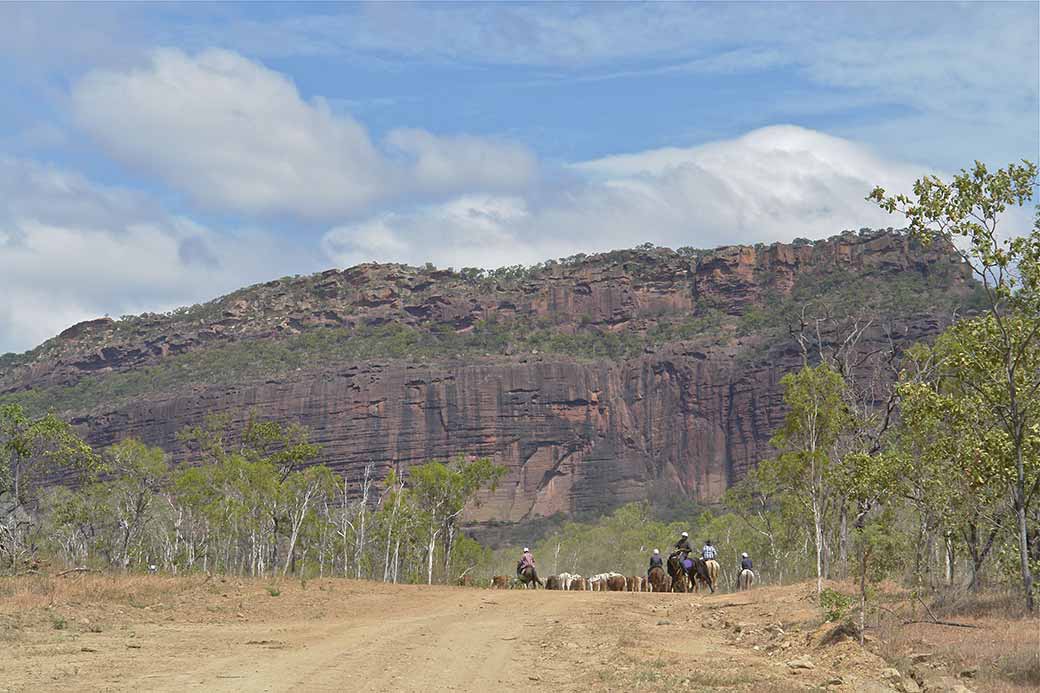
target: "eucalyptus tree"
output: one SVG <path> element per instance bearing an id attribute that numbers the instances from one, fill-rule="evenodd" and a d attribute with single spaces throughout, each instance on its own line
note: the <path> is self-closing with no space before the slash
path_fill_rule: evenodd
<path id="1" fill-rule="evenodd" d="M 408 475 L 408 494 L 411 510 L 419 521 L 425 541 L 427 562 L 426 571 L 427 582 L 433 584 L 433 563 L 438 541 L 442 544 L 446 580 L 461 516 L 468 505 L 477 501 L 478 492 L 486 488 L 494 490 L 506 469 L 487 458 L 468 460 L 463 457 L 458 457 L 447 463 L 434 461 L 412 467 Z"/>
<path id="2" fill-rule="evenodd" d="M 993 414 L 993 428 L 1002 438 L 986 451 L 997 466 L 1015 516 L 1020 572 L 1026 607 L 1034 610 L 1033 577 L 1030 563 L 1029 508 L 1040 486 L 1040 441 L 1040 241 L 1040 214 L 1031 229 L 1013 229 L 1005 233 L 1003 225 L 1009 208 L 1022 207 L 1031 201 L 1038 182 L 1037 164 L 1026 161 L 992 172 L 982 162 L 962 171 L 948 183 L 934 176 L 925 176 L 914 183 L 913 194 L 888 195 L 880 186 L 867 197 L 889 212 L 905 215 L 911 233 L 925 243 L 944 242 L 956 250 L 984 289 L 987 303 L 983 314 L 954 325 L 941 339 L 944 371 L 954 387 L 942 395 L 951 416 L 973 416 L 980 407 Z"/>
<path id="3" fill-rule="evenodd" d="M 132 545 L 141 540 L 147 520 L 155 508 L 168 478 L 169 466 L 164 451 L 157 447 L 150 447 L 135 439 L 128 438 L 110 447 L 104 454 L 106 481 L 102 482 L 103 494 L 108 497 L 117 527 L 118 560 L 122 569 L 130 569 Z"/>
<path id="4" fill-rule="evenodd" d="M 71 425 L 54 415 L 32 416 L 17 404 L 0 405 L 0 562 L 4 559 L 13 567 L 26 551 L 25 538 L 33 523 L 33 516 L 37 509 L 41 489 L 49 479 L 58 478 L 69 474 L 90 473 L 96 470 L 99 457 L 77 434 Z"/>
<path id="5" fill-rule="evenodd" d="M 826 557 L 825 530 L 839 487 L 836 482 L 840 460 L 835 446 L 854 423 L 846 402 L 845 383 L 841 375 L 824 363 L 817 366 L 805 366 L 800 371 L 788 374 L 780 382 L 785 387 L 784 399 L 789 411 L 771 442 L 781 453 L 766 465 L 787 493 L 801 502 L 811 522 L 816 561 L 817 593 L 822 592 L 822 581 L 826 572 Z"/>

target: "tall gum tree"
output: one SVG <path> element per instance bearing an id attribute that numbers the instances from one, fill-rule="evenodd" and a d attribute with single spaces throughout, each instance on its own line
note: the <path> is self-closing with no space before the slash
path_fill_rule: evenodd
<path id="1" fill-rule="evenodd" d="M 868 197 L 888 212 L 905 215 L 911 233 L 926 244 L 939 239 L 951 243 L 982 285 L 987 298 L 984 314 L 955 325 L 944 337 L 948 351 L 947 372 L 954 372 L 960 382 L 965 407 L 983 406 L 992 412 L 994 421 L 1006 440 L 1002 451 L 997 453 L 1014 512 L 1022 586 L 1027 610 L 1034 611 L 1033 577 L 1030 561 L 1028 511 L 1040 484 L 1038 442 L 1040 435 L 1040 356 L 1040 214 L 1030 232 L 1004 231 L 1002 223 L 1009 208 L 1026 206 L 1032 199 L 1038 183 L 1037 164 L 1027 161 L 991 172 L 980 161 L 969 171 L 964 169 L 948 183 L 934 176 L 925 176 L 914 183 L 913 194 L 888 195 L 878 186 Z"/>
<path id="2" fill-rule="evenodd" d="M 505 468 L 495 464 L 487 457 L 468 461 L 464 458 L 457 458 L 447 463 L 431 462 L 413 467 L 409 470 L 409 498 L 414 513 L 420 520 L 427 546 L 427 582 L 432 585 L 434 556 L 438 540 L 442 542 L 445 571 L 450 567 L 452 553 L 460 519 L 467 505 L 476 500 L 478 492 L 484 488 L 495 489 L 498 481 L 505 472 Z"/>
<path id="3" fill-rule="evenodd" d="M 845 383 L 838 373 L 825 363 L 817 366 L 805 366 L 800 371 L 786 375 L 781 382 L 785 389 L 784 399 L 789 410 L 781 427 L 770 443 L 780 451 L 779 456 L 768 464 L 782 484 L 796 497 L 805 499 L 808 512 L 812 519 L 816 563 L 817 593 L 822 592 L 822 583 L 825 573 L 825 525 L 832 508 L 837 487 L 835 478 L 837 462 L 835 446 L 853 423 L 845 399 Z"/>

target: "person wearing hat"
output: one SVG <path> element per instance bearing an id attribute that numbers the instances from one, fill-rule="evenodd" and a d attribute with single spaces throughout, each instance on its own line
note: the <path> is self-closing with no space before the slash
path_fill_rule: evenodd
<path id="1" fill-rule="evenodd" d="M 746 590 L 752 587 L 755 578 L 753 570 L 752 562 L 746 552 L 741 554 L 741 562 L 737 577 L 737 586 L 738 590 Z"/>
<path id="2" fill-rule="evenodd" d="M 671 555 L 669 561 L 672 556 L 679 556 L 680 560 L 685 561 L 693 550 L 689 543 L 687 532 L 683 531 L 679 539 L 674 546 L 674 550 Z"/>
<path id="3" fill-rule="evenodd" d="M 705 542 L 703 549 L 702 547 L 701 555 L 708 578 L 708 584 L 713 593 L 717 584 L 720 567 L 717 561 L 717 550 L 710 539 Z"/>
<path id="4" fill-rule="evenodd" d="M 535 562 L 532 554 L 529 548 L 525 546 L 521 557 L 517 565 L 517 575 L 519 576 L 525 568 L 529 567 L 533 569 L 535 568 Z"/>
<path id="5" fill-rule="evenodd" d="M 662 558 L 658 549 L 654 548 L 652 553 L 647 573 L 648 579 L 650 574 L 650 573 L 655 567 L 664 569 L 664 563 Z"/>
<path id="6" fill-rule="evenodd" d="M 687 532 L 683 531 L 681 534 L 680 539 L 676 542 L 675 547 L 676 551 L 682 553 L 684 560 L 692 551 L 692 547 L 690 546 L 688 538 L 689 536 Z"/>

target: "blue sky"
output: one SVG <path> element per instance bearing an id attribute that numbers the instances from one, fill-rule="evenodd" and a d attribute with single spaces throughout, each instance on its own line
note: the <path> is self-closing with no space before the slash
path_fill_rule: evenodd
<path id="1" fill-rule="evenodd" d="M 1037 3 L 587 4 L 6 4 L 0 5 L 0 88 L 8 95 L 0 119 L 0 351 L 27 349 L 80 319 L 156 310 L 202 301 L 247 283 L 371 260 L 493 266 L 653 242 L 674 247 L 826 236 L 860 226 L 899 225 L 862 200 L 874 183 L 903 189 L 923 173 L 948 174 L 978 158 L 997 166 L 1022 158 L 1040 159 L 1040 7 Z"/>

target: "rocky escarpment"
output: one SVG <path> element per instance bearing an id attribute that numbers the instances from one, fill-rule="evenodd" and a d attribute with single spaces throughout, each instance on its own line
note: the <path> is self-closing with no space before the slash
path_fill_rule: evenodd
<path id="1" fill-rule="evenodd" d="M 562 512 L 591 511 L 665 492 L 711 501 L 769 453 L 767 442 L 784 415 L 779 378 L 802 363 L 802 354 L 790 337 L 788 321 L 801 304 L 832 299 L 832 309 L 872 311 L 878 319 L 863 340 L 909 342 L 938 333 L 952 307 L 967 300 L 974 287 L 950 248 L 922 248 L 900 233 L 871 233 L 808 243 L 683 252 L 646 248 L 488 273 L 371 265 L 272 282 L 171 314 L 80 323 L 25 356 L 8 358 L 0 377 L 0 399 L 63 410 L 97 446 L 134 436 L 168 449 L 179 462 L 191 458 L 174 434 L 212 412 L 233 412 L 239 426 L 249 414 L 299 422 L 311 429 L 327 464 L 351 477 L 372 461 L 381 479 L 390 469 L 458 454 L 491 456 L 510 470 L 502 485 L 474 511 L 473 520 L 519 520 Z"/>

